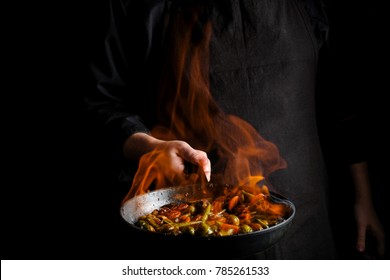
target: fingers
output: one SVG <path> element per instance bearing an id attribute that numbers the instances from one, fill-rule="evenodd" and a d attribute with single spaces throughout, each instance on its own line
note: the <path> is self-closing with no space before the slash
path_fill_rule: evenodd
<path id="1" fill-rule="evenodd" d="M 198 164 L 202 169 L 206 177 L 207 181 L 210 181 L 211 173 L 211 163 L 207 156 L 207 154 L 202 151 L 196 150 L 201 154 L 199 155 L 198 156 Z"/>
<path id="2" fill-rule="evenodd" d="M 180 156 L 186 161 L 199 166 L 203 171 L 206 177 L 207 181 L 210 181 L 211 173 L 211 163 L 207 156 L 208 155 L 204 151 L 193 149 L 190 145 L 186 144 L 188 145 L 182 145 L 179 151 Z"/>
<path id="3" fill-rule="evenodd" d="M 356 247 L 357 251 L 362 252 L 366 251 L 365 250 L 366 231 L 366 227 L 364 226 L 359 226 L 358 229 L 357 236 L 357 240 Z"/>
<path id="4" fill-rule="evenodd" d="M 379 257 L 383 257 L 385 253 L 385 236 L 383 230 L 380 228 L 371 227 L 370 231 L 374 238 L 375 238 L 376 248 L 376 253 L 377 253 Z M 356 247 L 357 250 L 362 253 L 366 250 L 366 237 L 368 228 L 365 226 L 359 226 L 358 231 Z"/>

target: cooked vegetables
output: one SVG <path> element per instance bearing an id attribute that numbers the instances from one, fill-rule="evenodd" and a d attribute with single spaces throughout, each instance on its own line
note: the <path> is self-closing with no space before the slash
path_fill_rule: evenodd
<path id="1" fill-rule="evenodd" d="M 214 199 L 203 199 L 186 203 L 168 204 L 145 215 L 139 218 L 135 225 L 145 230 L 173 235 L 184 234 L 202 236 L 225 236 L 239 234 L 244 234 L 261 230 L 271 227 L 283 221 L 286 208 L 285 204 L 277 204 L 271 201 L 267 187 L 263 188 L 261 192 L 255 193 L 250 192 L 241 187 L 237 187 L 227 193 Z"/>

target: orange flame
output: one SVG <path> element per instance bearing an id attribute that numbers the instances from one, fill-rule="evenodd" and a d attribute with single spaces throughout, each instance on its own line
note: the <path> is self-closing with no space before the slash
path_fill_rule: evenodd
<path id="1" fill-rule="evenodd" d="M 159 116 L 160 124 L 151 131 L 152 135 L 163 140 L 179 139 L 187 142 L 196 149 L 202 150 L 218 159 L 212 163 L 212 182 L 253 186 L 274 171 L 287 166 L 280 154 L 276 145 L 262 138 L 250 124 L 236 116 L 226 114 L 221 110 L 213 99 L 209 86 L 209 45 L 213 28 L 209 21 L 204 22 L 201 31 L 202 36 L 199 37 L 199 22 L 204 9 L 196 7 L 189 13 L 179 13 L 172 15 L 167 50 L 168 54 L 160 85 Z M 142 157 L 132 186 L 124 201 L 132 197 L 146 192 L 152 188 L 156 189 L 178 185 L 184 185 L 196 183 L 206 183 L 200 171 L 189 176 L 180 175 L 169 169 L 169 160 L 162 151 L 153 151 Z M 265 186 L 264 192 L 268 191 Z"/>

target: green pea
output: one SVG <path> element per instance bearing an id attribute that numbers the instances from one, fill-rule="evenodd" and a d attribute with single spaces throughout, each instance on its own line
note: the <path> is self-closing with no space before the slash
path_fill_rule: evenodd
<path id="1" fill-rule="evenodd" d="M 195 235 L 195 228 L 192 226 L 189 226 L 181 228 L 181 231 L 186 234 L 193 235 Z"/>
<path id="2" fill-rule="evenodd" d="M 243 226 L 242 224 L 239 228 L 239 233 L 246 234 L 244 233 L 249 233 L 253 231 L 251 227 L 249 225 L 245 224 Z"/>
<path id="3" fill-rule="evenodd" d="M 205 223 L 202 223 L 197 227 L 196 234 L 202 236 L 207 236 L 213 234 L 213 230 L 212 229 L 209 225 Z"/>
<path id="4" fill-rule="evenodd" d="M 240 224 L 240 220 L 236 215 L 230 214 L 227 218 L 227 223 L 238 226 Z"/>

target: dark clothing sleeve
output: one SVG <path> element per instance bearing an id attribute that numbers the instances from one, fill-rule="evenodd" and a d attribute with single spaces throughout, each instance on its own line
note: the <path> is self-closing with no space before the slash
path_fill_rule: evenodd
<path id="1" fill-rule="evenodd" d="M 157 37 L 153 33 L 157 31 L 164 6 L 164 1 L 141 1 L 111 0 L 110 5 L 109 28 L 101 48 L 91 62 L 92 73 L 96 80 L 96 91 L 86 100 L 90 110 L 105 123 L 107 129 L 120 149 L 123 145 L 124 141 L 135 132 L 149 132 L 149 128 L 153 118 L 153 114 L 148 114 L 140 108 L 145 107 L 150 89 L 146 76 L 150 78 L 152 74 L 148 72 L 147 66 L 152 46 Z M 148 17 L 146 13 L 153 15 Z"/>
<path id="2" fill-rule="evenodd" d="M 327 14 L 327 8 L 324 2 L 320 0 L 302 0 L 310 17 L 311 21 L 312 28 L 314 29 L 314 33 L 320 46 L 328 43 L 329 35 L 329 22 Z"/>

